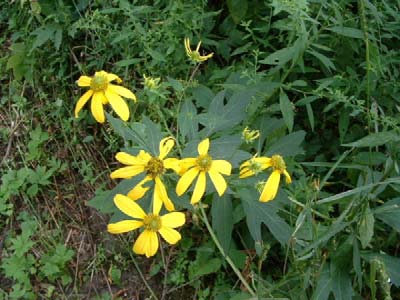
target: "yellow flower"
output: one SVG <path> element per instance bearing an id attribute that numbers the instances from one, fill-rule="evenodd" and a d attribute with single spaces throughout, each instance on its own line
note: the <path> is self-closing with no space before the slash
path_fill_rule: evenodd
<path id="1" fill-rule="evenodd" d="M 287 183 L 291 183 L 291 178 L 289 174 L 286 169 L 286 165 L 283 159 L 280 155 L 274 155 L 270 158 L 266 157 L 255 157 L 243 163 L 240 167 L 240 178 L 245 178 L 254 175 L 267 168 L 272 167 L 273 170 L 264 187 L 261 193 L 259 201 L 266 202 L 274 199 L 277 193 L 280 181 L 281 173 L 285 176 Z"/>
<path id="2" fill-rule="evenodd" d="M 175 144 L 173 138 L 168 137 L 161 140 L 159 146 L 159 156 L 155 157 L 144 151 L 142 149 L 137 156 L 132 155 L 124 152 L 120 152 L 116 154 L 116 159 L 120 162 L 128 166 L 113 171 L 110 175 L 111 178 L 130 178 L 144 172 L 146 173 L 145 178 L 138 183 L 127 195 L 133 200 L 137 200 L 143 197 L 150 187 L 144 187 L 143 185 L 150 181 L 155 181 L 154 198 L 153 206 L 159 211 L 163 202 L 167 210 L 172 211 L 175 209 L 173 204 L 168 195 L 165 187 L 160 177 L 165 173 L 166 169 L 173 169 L 178 172 L 178 164 L 179 160 L 175 158 L 165 158 Z"/>
<path id="3" fill-rule="evenodd" d="M 252 142 L 259 137 L 260 133 L 260 131 L 258 130 L 251 130 L 246 126 L 244 130 L 242 132 L 242 139 L 248 144 Z"/>
<path id="4" fill-rule="evenodd" d="M 103 107 L 103 105 L 109 103 L 113 109 L 122 120 L 127 121 L 130 113 L 128 106 L 122 97 L 128 98 L 136 101 L 136 97 L 129 89 L 110 83 L 115 80 L 117 83 L 121 83 L 122 81 L 117 75 L 105 72 L 106 71 L 98 71 L 93 77 L 83 76 L 80 77 L 77 82 L 78 86 L 83 87 L 91 87 L 88 91 L 81 96 L 76 105 L 75 110 L 75 117 L 77 118 L 80 111 L 90 98 L 92 98 L 91 103 L 91 112 L 97 122 L 102 123 L 105 121 L 105 117 Z"/>
<path id="5" fill-rule="evenodd" d="M 200 55 L 199 51 L 201 43 L 201 40 L 197 45 L 196 50 L 192 51 L 190 47 L 190 42 L 189 38 L 185 38 L 184 41 L 185 48 L 187 56 L 194 62 L 199 63 L 207 60 L 213 56 L 213 53 L 211 53 L 207 55 L 204 56 Z"/>
<path id="6" fill-rule="evenodd" d="M 133 251 L 140 255 L 146 255 L 146 257 L 154 256 L 158 249 L 159 243 L 157 233 L 159 233 L 168 244 L 176 244 L 181 238 L 180 233 L 173 228 L 181 227 L 185 222 L 185 215 L 181 212 L 174 212 L 159 216 L 159 209 L 153 206 L 153 213 L 146 214 L 140 206 L 131 199 L 121 194 L 117 194 L 114 198 L 115 205 L 125 214 L 137 220 L 125 220 L 114 223 L 108 224 L 107 231 L 113 234 L 118 234 L 128 232 L 143 227 L 144 229 L 139 236 L 133 246 Z"/>
<path id="7" fill-rule="evenodd" d="M 208 138 L 199 143 L 198 148 L 199 157 L 195 158 L 186 158 L 181 160 L 179 164 L 180 168 L 185 171 L 184 173 L 177 183 L 176 190 L 178 196 L 182 195 L 186 191 L 197 176 L 198 177 L 191 199 L 192 204 L 199 202 L 205 192 L 206 184 L 206 174 L 207 172 L 219 195 L 222 196 L 227 188 L 226 182 L 224 178 L 221 174 L 230 175 L 232 166 L 228 161 L 222 160 L 212 160 L 212 157 L 208 154 L 209 144 L 209 140 Z"/>

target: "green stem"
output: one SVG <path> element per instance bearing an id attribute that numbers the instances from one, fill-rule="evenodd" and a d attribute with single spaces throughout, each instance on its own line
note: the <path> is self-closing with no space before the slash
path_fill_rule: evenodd
<path id="1" fill-rule="evenodd" d="M 256 294 L 245 279 L 244 278 L 239 270 L 235 265 L 228 255 L 226 254 L 219 241 L 212 229 L 210 224 L 208 221 L 207 216 L 202 205 L 201 204 L 199 205 L 202 216 L 203 222 L 205 223 L 206 227 L 219 251 L 220 251 L 222 255 L 231 267 L 239 279 L 251 295 L 255 298 Z"/>
<path id="2" fill-rule="evenodd" d="M 130 255 L 134 265 L 136 269 L 144 283 L 146 287 L 150 293 L 152 297 L 156 300 L 158 300 L 158 298 L 155 294 L 154 292 L 148 283 L 140 269 L 138 264 L 134 256 L 130 250 Z"/>

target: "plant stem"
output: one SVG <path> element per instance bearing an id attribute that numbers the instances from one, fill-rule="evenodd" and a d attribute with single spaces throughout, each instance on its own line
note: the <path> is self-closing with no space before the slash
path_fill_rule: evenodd
<path id="1" fill-rule="evenodd" d="M 255 298 L 256 294 L 245 279 L 244 278 L 241 273 L 227 254 L 226 254 L 219 241 L 212 229 L 211 226 L 208 221 L 207 216 L 202 205 L 201 204 L 199 205 L 202 216 L 203 222 L 205 223 L 206 227 L 219 251 L 220 251 L 222 255 L 231 267 L 239 279 L 251 295 Z"/>

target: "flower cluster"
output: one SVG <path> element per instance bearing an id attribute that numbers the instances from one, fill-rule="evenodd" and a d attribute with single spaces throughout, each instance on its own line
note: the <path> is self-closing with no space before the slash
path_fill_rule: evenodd
<path id="1" fill-rule="evenodd" d="M 109 175 L 114 179 L 128 179 L 140 175 L 144 177 L 125 195 L 117 193 L 114 198 L 114 202 L 117 208 L 131 218 L 108 224 L 107 230 L 113 234 L 125 233 L 136 229 L 143 228 L 133 246 L 133 252 L 150 257 L 155 255 L 159 246 L 159 240 L 158 233 L 168 244 L 175 244 L 181 239 L 181 235 L 175 228 L 182 226 L 185 222 L 185 214 L 181 212 L 175 212 L 175 206 L 168 194 L 164 181 L 165 177 L 170 169 L 180 177 L 176 185 L 176 195 L 181 196 L 193 185 L 190 203 L 196 205 L 203 197 L 206 192 L 207 179 L 208 177 L 220 197 L 226 192 L 228 186 L 225 177 L 231 175 L 232 169 L 231 163 L 225 160 L 215 159 L 209 154 L 210 141 L 207 137 L 199 143 L 197 149 L 198 157 L 187 157 L 182 159 L 167 157 L 175 145 L 174 137 L 166 137 L 159 142 L 159 148 L 157 154 L 141 150 L 135 155 L 125 152 L 118 152 L 115 157 L 124 166 L 117 169 Z M 136 96 L 128 89 L 119 85 L 123 81 L 116 75 L 99 70 L 93 77 L 81 76 L 77 82 L 78 86 L 90 88 L 79 99 L 75 108 L 75 118 L 84 106 L 91 98 L 91 111 L 96 121 L 103 123 L 105 118 L 103 105 L 109 103 L 114 111 L 122 120 L 128 121 L 130 113 L 128 105 L 121 97 L 136 100 Z M 291 182 L 291 178 L 286 169 L 286 164 L 279 154 L 271 157 L 259 157 L 255 156 L 241 165 L 239 177 L 244 178 L 255 175 L 264 170 L 272 167 L 272 172 L 262 190 L 259 201 L 265 202 L 274 199 L 278 191 L 281 174 L 285 176 L 287 184 Z M 186 53 L 192 62 L 200 63 L 212 57 L 213 53 L 203 56 L 199 52 L 201 41 L 194 51 L 190 49 L 190 41 L 186 38 L 184 42 Z M 247 126 L 242 133 L 242 138 L 248 145 L 260 136 L 259 130 L 250 130 Z M 151 213 L 146 213 L 136 201 L 143 198 L 151 190 L 152 193 Z M 144 86 L 148 89 L 157 89 L 160 79 L 144 76 Z M 160 216 L 163 206 L 169 212 Z"/>

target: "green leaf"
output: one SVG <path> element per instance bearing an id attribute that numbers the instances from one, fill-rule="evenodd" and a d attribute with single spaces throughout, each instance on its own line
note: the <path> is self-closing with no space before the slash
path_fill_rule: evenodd
<path id="1" fill-rule="evenodd" d="M 295 55 L 295 51 L 294 47 L 288 47 L 276 51 L 271 54 L 264 59 L 259 61 L 259 63 L 264 64 L 273 65 L 277 65 L 282 66 L 286 63 L 293 59 Z"/>
<path id="2" fill-rule="evenodd" d="M 334 64 L 331 59 L 330 59 L 324 55 L 319 52 L 311 50 L 308 50 L 307 52 L 312 55 L 316 58 L 325 66 L 328 71 L 335 70 L 336 70 L 336 68 Z"/>
<path id="3" fill-rule="evenodd" d="M 160 125 L 153 122 L 148 118 L 148 117 L 144 116 L 142 118 L 142 122 L 145 126 L 145 142 L 147 146 L 147 147 L 154 156 L 158 156 L 159 154 L 159 144 L 163 136 Z"/>
<path id="4" fill-rule="evenodd" d="M 287 135 L 272 143 L 272 145 L 268 145 L 267 149 L 266 156 L 270 156 L 274 154 L 279 154 L 284 157 L 289 157 L 297 155 L 303 153 L 303 149 L 300 145 L 304 140 L 306 132 L 301 130 L 302 131 L 297 131 Z"/>
<path id="5" fill-rule="evenodd" d="M 348 37 L 362 39 L 364 38 L 363 30 L 362 32 L 360 29 L 348 27 L 340 26 L 334 26 L 326 29 L 329 30 L 343 36 Z"/>
<path id="6" fill-rule="evenodd" d="M 189 100 L 186 100 L 183 104 L 181 108 L 181 110 L 177 118 L 178 126 L 180 133 L 183 137 L 188 137 L 188 139 L 192 140 L 197 138 L 198 132 L 197 110 L 193 103 Z"/>
<path id="7" fill-rule="evenodd" d="M 400 232 L 400 198 L 396 198 L 387 202 L 383 205 L 379 207 L 374 210 L 374 214 L 376 218 L 382 221 L 393 228 L 398 232 Z"/>
<path id="8" fill-rule="evenodd" d="M 212 258 L 205 261 L 204 261 L 200 264 L 196 264 L 196 267 L 191 268 L 192 272 L 190 272 L 189 277 L 190 280 L 198 277 L 217 272 L 220 269 L 221 265 L 221 259 L 217 258 Z"/>
<path id="9" fill-rule="evenodd" d="M 330 275 L 330 270 L 328 265 L 325 265 L 322 270 L 319 276 L 316 287 L 313 294 L 311 299 L 314 300 L 327 300 L 332 290 L 332 278 Z"/>
<path id="10" fill-rule="evenodd" d="M 246 15 L 248 8 L 248 1 L 246 0 L 227 0 L 227 4 L 230 14 L 232 17 L 235 23 L 238 24 Z"/>
<path id="11" fill-rule="evenodd" d="M 344 269 L 343 267 L 339 267 L 333 262 L 332 261 L 331 266 L 330 274 L 332 282 L 332 290 L 335 297 L 335 300 L 347 300 L 352 299 L 353 291 L 350 275 L 349 277 L 349 270 Z"/>
<path id="12" fill-rule="evenodd" d="M 232 197 L 228 194 L 224 194 L 221 198 L 215 194 L 212 204 L 211 212 L 212 218 L 212 226 L 226 254 L 229 252 L 233 227 Z"/>
<path id="13" fill-rule="evenodd" d="M 363 147 L 374 147 L 383 145 L 389 142 L 396 142 L 400 141 L 400 137 L 399 134 L 394 131 L 387 131 L 383 132 L 373 133 L 354 142 L 346 144 L 341 145 L 347 147 L 354 147 L 358 148 Z"/>
<path id="14" fill-rule="evenodd" d="M 289 131 L 290 132 L 291 132 L 293 128 L 294 118 L 294 107 L 293 103 L 289 100 L 285 92 L 281 91 L 279 99 L 280 109 L 282 113 L 285 123 Z"/>
<path id="15" fill-rule="evenodd" d="M 362 248 L 366 248 L 372 239 L 372 238 L 374 234 L 374 222 L 375 220 L 373 215 L 369 207 L 370 206 L 368 206 L 363 213 L 361 217 L 360 223 L 358 228 L 359 232 L 359 236 L 362 247 Z"/>
<path id="16" fill-rule="evenodd" d="M 128 67 L 126 66 L 134 65 L 139 63 L 144 59 L 138 58 L 135 58 L 131 59 L 124 59 L 119 61 L 115 63 L 116 66 L 121 67 Z"/>
<path id="17" fill-rule="evenodd" d="M 398 287 L 400 287 L 400 258 L 391 256 L 386 254 L 370 253 L 363 253 L 362 256 L 365 259 L 370 262 L 375 259 L 382 261 L 385 265 L 390 278 L 390 282 L 397 286 Z"/>
<path id="18" fill-rule="evenodd" d="M 289 225 L 277 214 L 278 210 L 277 204 L 275 203 L 276 199 L 270 202 L 265 203 L 258 201 L 259 195 L 255 190 L 249 190 L 241 187 L 238 192 L 240 198 L 246 215 L 246 220 L 250 233 L 255 241 L 259 241 L 262 240 L 261 229 L 261 224 L 264 223 L 268 228 L 276 239 L 283 245 L 287 244 L 291 236 L 292 231 Z"/>

